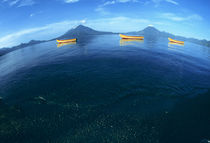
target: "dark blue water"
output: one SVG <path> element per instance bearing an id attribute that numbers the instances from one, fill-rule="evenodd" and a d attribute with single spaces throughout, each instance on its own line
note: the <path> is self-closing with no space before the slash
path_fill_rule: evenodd
<path id="1" fill-rule="evenodd" d="M 81 39 L 75 44 L 58 47 L 55 41 L 48 42 L 17 50 L 0 57 L 0 95 L 3 99 L 0 103 L 1 108 L 0 113 L 0 139 L 5 142 L 57 142 L 61 143 L 74 142 L 154 142 L 199 142 L 203 139 L 210 139 L 210 113 L 208 109 L 210 106 L 210 76 L 210 48 L 186 42 L 185 45 L 176 45 L 168 43 L 167 39 L 159 38 L 147 38 L 143 41 L 128 41 L 122 40 L 116 35 L 105 35 L 101 36 L 90 36 L 85 39 Z"/>

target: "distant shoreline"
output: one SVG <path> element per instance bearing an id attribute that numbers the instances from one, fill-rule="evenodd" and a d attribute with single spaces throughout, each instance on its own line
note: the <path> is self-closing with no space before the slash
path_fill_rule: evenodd
<path id="1" fill-rule="evenodd" d="M 12 48 L 4 48 L 0 49 L 0 56 L 2 56 L 15 50 L 38 44 L 45 42 L 52 41 L 56 39 L 62 39 L 67 38 L 67 39 L 71 37 L 77 38 L 81 36 L 88 35 L 96 35 L 115 34 L 120 34 L 118 33 L 98 31 L 97 31 L 91 28 L 81 25 L 79 25 L 79 26 L 73 29 L 71 29 L 61 36 L 54 38 L 50 40 L 31 40 L 31 41 L 27 43 L 23 43 L 19 45 L 11 47 Z M 204 46 L 209 47 L 210 47 L 210 41 L 204 40 L 200 40 L 193 38 L 186 38 L 181 36 L 177 36 L 166 32 L 162 32 L 157 29 L 153 27 L 149 26 L 142 30 L 143 31 L 131 32 L 124 33 L 122 34 L 138 35 L 142 35 L 148 37 L 163 37 L 167 38 L 169 37 L 183 41 L 189 41 L 189 42 Z"/>

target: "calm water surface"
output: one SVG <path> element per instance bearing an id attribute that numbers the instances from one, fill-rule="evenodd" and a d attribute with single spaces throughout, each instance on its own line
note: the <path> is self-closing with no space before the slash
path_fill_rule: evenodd
<path id="1" fill-rule="evenodd" d="M 210 108 L 210 75 L 210 48 L 186 42 L 185 45 L 176 45 L 168 43 L 167 39 L 157 38 L 147 38 L 143 41 L 130 41 L 122 40 L 116 35 L 105 35 L 101 36 L 90 36 L 85 39 L 81 39 L 75 44 L 58 47 L 55 41 L 48 42 L 17 50 L 0 57 L 0 95 L 3 99 L 0 103 L 1 108 L 0 113 L 0 139 L 5 142 L 44 142 L 42 143 L 53 142 L 65 143 L 72 142 L 146 142 L 199 142 L 204 139 L 210 139 L 210 113 L 207 108 Z"/>

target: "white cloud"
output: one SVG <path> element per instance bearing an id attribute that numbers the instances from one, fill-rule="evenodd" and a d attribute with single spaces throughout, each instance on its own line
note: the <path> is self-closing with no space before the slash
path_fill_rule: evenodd
<path id="1" fill-rule="evenodd" d="M 103 31 L 120 32 L 125 32 L 136 31 L 141 30 L 141 29 L 146 27 L 147 26 L 151 23 L 153 23 L 153 22 L 147 19 L 130 18 L 128 17 L 115 17 L 111 18 L 104 18 L 92 20 L 88 20 L 86 24 L 88 26 L 93 28 L 97 30 Z"/>
<path id="2" fill-rule="evenodd" d="M 18 6 L 18 7 L 29 6 L 36 4 L 35 3 L 35 1 L 33 0 L 22 0 Z"/>
<path id="3" fill-rule="evenodd" d="M 99 14 L 106 15 L 111 13 L 107 11 L 105 7 L 109 5 L 113 5 L 119 3 L 126 3 L 130 2 L 134 3 L 135 2 L 139 2 L 139 0 L 109 0 L 111 1 L 107 1 L 101 5 L 98 6 L 95 10 L 95 11 L 101 13 Z"/>
<path id="4" fill-rule="evenodd" d="M 79 22 L 82 24 L 86 24 L 87 20 L 85 19 L 84 19 Z"/>
<path id="5" fill-rule="evenodd" d="M 203 20 L 203 17 L 197 14 L 192 14 L 194 15 L 191 15 L 187 17 L 189 21 L 190 20 Z"/>
<path id="6" fill-rule="evenodd" d="M 32 13 L 28 16 L 33 17 L 39 14 L 42 14 L 44 12 L 42 11 L 37 11 L 39 12 Z"/>
<path id="7" fill-rule="evenodd" d="M 1 48 L 5 47 L 9 47 L 17 45 L 24 42 L 27 42 L 34 39 L 37 40 L 45 40 L 54 38 L 57 36 L 59 36 L 66 32 L 66 30 L 67 30 L 76 25 L 80 24 L 85 21 L 83 20 L 77 20 L 73 21 L 64 21 L 56 23 L 49 24 L 45 26 L 33 28 L 21 30 L 2 37 L 0 37 L 0 46 Z"/>
<path id="8" fill-rule="evenodd" d="M 179 3 L 173 0 L 165 0 L 165 1 L 175 5 L 179 5 Z"/>
<path id="9" fill-rule="evenodd" d="M 30 6 L 35 4 L 35 1 L 33 0 L 3 0 L 3 2 L 8 4 L 10 6 L 14 6 L 21 7 L 26 6 Z"/>
<path id="10" fill-rule="evenodd" d="M 151 2 L 153 2 L 157 8 L 160 4 L 160 3 L 165 2 L 175 5 L 179 5 L 179 3 L 173 0 L 151 0 Z M 150 1 L 146 1 L 147 5 L 149 2 Z"/>
<path id="11" fill-rule="evenodd" d="M 162 18 L 174 21 L 184 21 L 185 19 L 186 18 L 182 17 L 176 15 L 172 13 L 165 13 L 161 14 L 161 16 Z"/>
<path id="12" fill-rule="evenodd" d="M 121 3 L 134 2 L 140 2 L 137 0 L 114 0 L 110 1 L 106 1 L 103 5 L 100 6 L 114 5 L 112 4 Z"/>
<path id="13" fill-rule="evenodd" d="M 103 7 L 98 7 L 94 10 L 97 12 L 103 15 L 107 15 L 111 13 L 109 12 Z"/>
<path id="14" fill-rule="evenodd" d="M 104 6 L 111 5 L 116 3 L 116 1 L 112 0 L 114 1 L 109 1 L 105 2 L 102 6 Z"/>
<path id="15" fill-rule="evenodd" d="M 9 46 L 17 43 L 14 41 L 16 40 L 20 37 L 27 34 L 31 34 L 35 32 L 42 31 L 40 30 L 45 30 L 45 27 L 41 27 L 39 28 L 35 28 L 23 30 L 15 33 L 10 34 L 0 38 L 0 45 L 4 47 L 4 45 L 8 45 Z M 5 44 L 5 43 L 9 43 L 10 44 Z"/>
<path id="16" fill-rule="evenodd" d="M 55 38 L 63 34 L 68 30 L 80 24 L 84 24 L 88 26 L 97 30 L 103 31 L 122 32 L 138 31 L 144 28 L 150 24 L 157 25 L 162 24 L 160 23 L 151 21 L 147 19 L 142 19 L 126 17 L 112 17 L 114 18 L 109 18 L 93 19 L 89 20 L 85 19 L 79 20 L 69 21 L 65 21 L 49 24 L 45 26 L 27 29 L 21 30 L 2 37 L 0 37 L 0 42 L 1 48 L 4 47 L 11 47 L 19 44 L 22 43 L 28 42 L 33 39 L 34 40 L 46 40 L 50 39 Z"/>
<path id="17" fill-rule="evenodd" d="M 203 18 L 199 15 L 195 14 L 187 16 L 177 16 L 176 14 L 172 13 L 164 13 L 160 15 L 160 17 L 166 19 L 179 22 L 184 21 L 197 20 L 201 21 L 199 20 L 203 20 Z"/>
<path id="18" fill-rule="evenodd" d="M 20 0 L 16 0 L 9 2 L 9 5 L 12 6 L 18 3 Z"/>
<path id="19" fill-rule="evenodd" d="M 124 3 L 129 2 L 138 2 L 138 0 L 115 0 L 118 2 Z"/>
<path id="20" fill-rule="evenodd" d="M 79 2 L 79 0 L 64 0 L 65 3 L 72 3 Z"/>

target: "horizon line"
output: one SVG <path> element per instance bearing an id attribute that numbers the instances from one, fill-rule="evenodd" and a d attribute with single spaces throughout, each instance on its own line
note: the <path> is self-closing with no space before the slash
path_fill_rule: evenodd
<path id="1" fill-rule="evenodd" d="M 90 27 L 92 26 L 88 26 L 85 24 L 77 24 L 76 26 L 72 26 L 72 28 L 63 33 L 61 36 L 68 32 L 68 31 L 78 28 L 80 26 L 86 27 L 96 31 L 99 32 L 105 32 L 109 33 L 109 32 L 114 34 L 118 34 L 123 33 L 123 34 L 135 32 L 139 32 L 144 30 L 149 27 L 151 27 L 159 31 L 160 32 L 164 32 L 170 34 L 174 35 L 172 36 L 177 36 L 182 37 L 188 39 L 193 39 L 201 41 L 206 40 L 204 41 L 210 42 L 210 40 L 203 38 L 205 39 L 201 39 L 192 37 L 182 36 L 171 33 L 168 32 L 163 30 L 163 31 L 160 30 L 153 25 L 149 25 L 144 28 L 141 30 L 136 31 L 124 32 L 120 32 L 104 31 L 100 30 Z M 41 41 L 45 42 L 50 41 L 54 39 L 58 38 L 57 36 L 56 38 L 52 38 L 51 40 L 51 38 L 46 40 L 40 40 L 32 39 L 27 42 L 21 42 L 18 44 L 14 46 L 8 47 L 1 47 L 0 49 L 11 48 L 18 46 L 22 44 L 27 44 L 31 42 L 32 41 Z"/>

